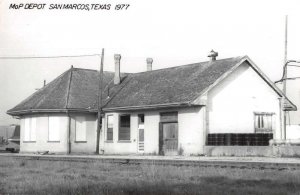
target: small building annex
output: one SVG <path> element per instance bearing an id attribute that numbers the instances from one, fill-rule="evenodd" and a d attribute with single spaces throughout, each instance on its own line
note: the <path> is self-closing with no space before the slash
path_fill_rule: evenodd
<path id="1" fill-rule="evenodd" d="M 156 70 L 151 70 L 152 60 L 147 60 L 148 71 L 137 73 L 120 73 L 120 55 L 115 55 L 116 72 L 104 72 L 103 77 L 102 94 L 103 116 L 99 147 L 103 154 L 152 154 L 175 155 L 195 155 L 204 154 L 206 145 L 268 145 L 268 141 L 273 138 L 282 139 L 282 123 L 281 119 L 282 111 L 294 111 L 296 107 L 253 62 L 248 56 L 238 57 L 216 60 L 217 53 L 211 52 L 210 61 Z M 97 106 L 99 83 L 99 72 L 94 70 L 71 68 L 13 108 L 6 112 L 10 115 L 18 117 L 21 121 L 21 135 L 20 152 L 28 152 L 47 151 L 55 153 L 92 153 L 96 152 L 97 128 Z"/>

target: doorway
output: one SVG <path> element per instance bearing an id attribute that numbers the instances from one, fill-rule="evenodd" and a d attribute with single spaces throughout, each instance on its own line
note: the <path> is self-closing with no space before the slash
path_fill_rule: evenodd
<path id="1" fill-rule="evenodd" d="M 138 152 L 140 153 L 144 153 L 145 149 L 144 151 L 144 114 L 138 114 Z"/>
<path id="2" fill-rule="evenodd" d="M 159 153 L 162 155 L 177 155 L 178 153 L 178 123 L 176 122 L 162 122 L 160 123 L 159 138 Z"/>

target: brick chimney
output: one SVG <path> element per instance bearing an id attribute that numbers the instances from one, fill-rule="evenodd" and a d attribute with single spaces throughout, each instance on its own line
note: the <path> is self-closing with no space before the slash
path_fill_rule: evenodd
<path id="1" fill-rule="evenodd" d="M 211 62 L 216 60 L 217 55 L 218 57 L 218 52 L 213 51 L 215 50 L 210 50 L 212 51 L 208 54 L 208 58 L 209 57 Z"/>
<path id="2" fill-rule="evenodd" d="M 152 66 L 153 60 L 152 58 L 148 58 L 146 59 L 147 65 L 147 71 L 151 71 L 152 70 Z"/>
<path id="3" fill-rule="evenodd" d="M 120 64 L 121 56 L 120 54 L 116 54 L 114 55 L 115 65 L 115 70 L 114 83 L 115 85 L 120 84 L 121 80 L 120 75 Z"/>

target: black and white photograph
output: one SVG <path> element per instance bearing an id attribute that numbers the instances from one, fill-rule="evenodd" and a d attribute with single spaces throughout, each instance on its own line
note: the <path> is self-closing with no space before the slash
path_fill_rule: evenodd
<path id="1" fill-rule="evenodd" d="M 250 194 L 279 195 L 300 194 L 300 10 L 300 2 L 293 0 L 243 0 L 188 1 L 178 0 L 152 1 L 136 0 L 0 0 L 0 194 L 28 194 L 32 195 L 65 194 L 102 194 L 106 195 L 155 194 L 245 195 Z"/>

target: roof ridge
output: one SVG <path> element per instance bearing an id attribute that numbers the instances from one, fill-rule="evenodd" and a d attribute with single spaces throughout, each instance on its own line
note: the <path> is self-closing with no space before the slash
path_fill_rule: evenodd
<path id="1" fill-rule="evenodd" d="M 128 73 L 131 74 L 138 74 L 142 73 L 151 72 L 159 71 L 169 69 L 177 68 L 181 67 L 186 66 L 198 65 L 204 63 L 208 63 L 211 61 L 201 61 L 203 62 L 198 62 L 187 64 L 182 65 L 178 65 L 170 67 L 158 69 L 153 70 L 149 71 L 146 71 L 134 73 Z M 228 60 L 236 58 L 241 58 L 241 59 L 247 56 L 235 56 L 237 57 L 225 58 L 216 60 L 217 63 L 217 61 Z"/>
<path id="2" fill-rule="evenodd" d="M 71 84 L 73 73 L 73 67 L 71 67 L 70 75 L 69 80 L 67 92 L 66 103 L 65 107 L 67 110 L 68 106 L 69 99 L 70 93 Z"/>
<path id="3" fill-rule="evenodd" d="M 79 70 L 92 71 L 98 72 L 98 70 L 94 69 L 78 68 L 73 68 L 75 67 L 72 68 L 74 72 L 74 70 Z"/>
<path id="4" fill-rule="evenodd" d="M 79 70 L 88 71 L 95 72 L 99 73 L 100 71 L 95 69 L 91 69 L 79 68 L 73 68 L 73 71 Z M 110 73 L 114 73 L 114 71 L 104 71 L 102 72 Z M 132 73 L 120 72 L 122 73 L 120 74 L 134 74 Z"/>
<path id="5" fill-rule="evenodd" d="M 43 90 L 50 85 L 50 84 L 59 79 L 69 72 L 70 70 L 71 72 L 71 68 L 69 69 L 66 71 L 65 71 L 62 73 L 57 77 L 43 87 L 33 93 L 18 104 L 13 108 L 7 111 L 7 113 L 8 113 L 15 108 L 20 105 L 27 101 L 42 90 Z M 42 100 L 40 99 L 36 101 L 40 102 Z"/>

